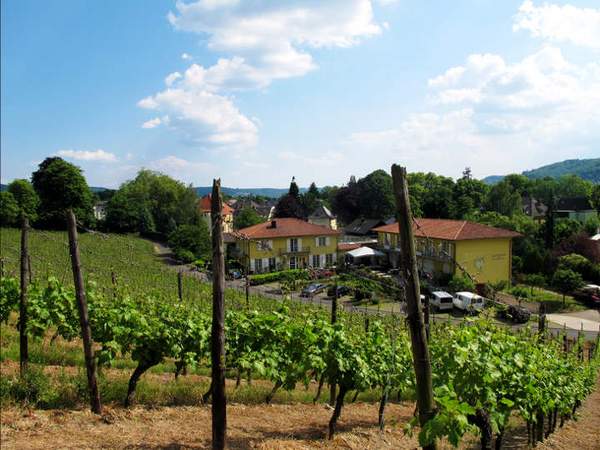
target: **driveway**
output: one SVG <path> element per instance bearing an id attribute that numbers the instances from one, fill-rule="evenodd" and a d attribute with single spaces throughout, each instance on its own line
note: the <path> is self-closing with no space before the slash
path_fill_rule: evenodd
<path id="1" fill-rule="evenodd" d="M 573 330 L 578 330 L 596 332 L 600 331 L 600 313 L 596 310 L 588 310 L 579 312 L 560 314 L 547 314 L 547 320 L 562 327 L 566 327 Z"/>

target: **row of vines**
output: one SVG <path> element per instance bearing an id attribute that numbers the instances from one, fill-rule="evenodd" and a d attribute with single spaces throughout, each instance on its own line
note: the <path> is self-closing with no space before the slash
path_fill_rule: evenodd
<path id="1" fill-rule="evenodd" d="M 419 433 L 422 445 L 445 436 L 455 446 L 467 432 L 479 432 L 484 446 L 488 448 L 495 434 L 498 447 L 511 416 L 517 414 L 525 420 L 532 435 L 551 432 L 558 422 L 570 417 L 594 387 L 600 361 L 597 353 L 581 358 L 581 340 L 573 351 L 565 351 L 559 341 L 543 339 L 526 329 L 518 333 L 495 326 L 483 319 L 464 322 L 461 326 L 440 324 L 432 329 L 430 346 L 437 414 Z M 362 321 L 350 318 L 331 324 L 324 311 L 294 308 L 291 303 L 270 302 L 268 308 L 229 308 L 226 317 L 226 366 L 240 374 L 250 372 L 273 383 L 273 390 L 265 399 L 268 403 L 278 389 L 288 390 L 314 382 L 319 384 L 319 394 L 324 383 L 337 385 L 339 390 L 329 428 L 332 437 L 345 400 L 352 393 L 370 389 L 381 391 L 379 418 L 382 427 L 387 399 L 393 394 L 412 391 L 415 383 L 408 332 L 396 320 L 371 318 L 364 326 Z M 86 286 L 92 336 L 101 349 L 97 353 L 99 365 L 108 366 L 118 357 L 129 357 L 136 363 L 124 403 L 129 406 L 134 400 L 137 381 L 147 370 L 167 359 L 175 361 L 178 375 L 184 368 L 209 365 L 211 316 L 208 302 L 166 300 L 164 296 L 131 294 L 125 288 L 101 289 L 92 280 Z M 28 335 L 35 339 L 51 333 L 71 341 L 79 336 L 79 322 L 73 289 L 52 276 L 43 281 L 34 281 L 28 292 Z M 3 277 L 0 282 L 0 319 L 6 323 L 19 302 L 19 283 L 15 277 Z"/>

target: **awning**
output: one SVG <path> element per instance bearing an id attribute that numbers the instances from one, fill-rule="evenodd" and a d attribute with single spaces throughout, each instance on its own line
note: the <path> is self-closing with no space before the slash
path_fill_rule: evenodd
<path id="1" fill-rule="evenodd" d="M 354 258 L 368 257 L 375 256 L 384 256 L 384 253 L 369 247 L 359 247 L 346 253 Z"/>

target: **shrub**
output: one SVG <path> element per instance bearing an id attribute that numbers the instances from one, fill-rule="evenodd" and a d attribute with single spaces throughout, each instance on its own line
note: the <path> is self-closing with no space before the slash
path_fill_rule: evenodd
<path id="1" fill-rule="evenodd" d="M 558 269 L 555 273 L 553 277 L 552 282 L 553 286 L 557 288 L 563 295 L 563 305 L 565 302 L 565 295 L 575 290 L 581 286 L 583 282 L 581 275 L 569 269 Z"/>
<path id="2" fill-rule="evenodd" d="M 250 285 L 258 285 L 275 282 L 282 281 L 290 282 L 297 280 L 308 280 L 309 275 L 307 271 L 303 269 L 291 269 L 288 270 L 252 275 L 249 277 Z"/>
<path id="3" fill-rule="evenodd" d="M 448 288 L 453 292 L 466 291 L 475 291 L 475 285 L 473 281 L 469 278 L 465 276 L 458 275 L 454 275 L 448 284 Z"/>
<path id="4" fill-rule="evenodd" d="M 211 244 L 209 231 L 205 221 L 200 221 L 198 225 L 179 225 L 169 236 L 168 243 L 175 253 L 185 250 L 191 253 L 194 257 L 189 262 L 191 262 L 197 258 L 207 257 L 210 253 Z"/>
<path id="5" fill-rule="evenodd" d="M 194 254 L 190 251 L 185 249 L 179 248 L 174 250 L 174 254 L 175 258 L 180 261 L 187 264 L 192 262 L 196 260 L 196 258 Z"/>
<path id="6" fill-rule="evenodd" d="M 517 287 L 513 287 L 510 291 L 510 294 L 517 298 L 524 299 L 529 298 L 530 294 L 530 292 L 525 288 L 521 286 L 515 286 Z"/>

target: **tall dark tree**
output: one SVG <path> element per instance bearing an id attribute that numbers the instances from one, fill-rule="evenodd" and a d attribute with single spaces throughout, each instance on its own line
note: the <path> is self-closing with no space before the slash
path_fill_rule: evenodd
<path id="1" fill-rule="evenodd" d="M 301 219 L 305 217 L 305 213 L 299 199 L 290 194 L 286 194 L 279 199 L 275 207 L 274 216 L 280 218 L 288 217 Z"/>
<path id="2" fill-rule="evenodd" d="M 465 175 L 461 178 L 457 180 L 453 190 L 453 209 L 452 216 L 456 219 L 462 219 L 471 214 L 482 209 L 489 188 L 486 184 L 479 180 L 472 178 L 470 171 L 465 170 Z"/>
<path id="3" fill-rule="evenodd" d="M 86 225 L 93 223 L 92 194 L 80 168 L 58 157 L 48 157 L 39 165 L 39 169 L 32 174 L 32 184 L 40 200 L 39 213 L 39 222 L 42 226 L 55 229 L 66 228 L 65 215 L 68 209 L 73 209 L 78 221 Z"/>
<path id="4" fill-rule="evenodd" d="M 37 210 L 40 202 L 39 198 L 32 185 L 28 180 L 22 179 L 15 179 L 9 184 L 7 189 L 14 197 L 19 207 L 20 212 L 26 215 L 30 221 L 35 221 L 37 217 Z"/>
<path id="5" fill-rule="evenodd" d="M 336 191 L 332 199 L 332 210 L 339 218 L 343 223 L 348 224 L 361 215 L 360 207 L 359 203 L 360 199 L 360 194 L 357 182 L 354 176 L 351 176 L 347 185 L 340 188 Z"/>
<path id="6" fill-rule="evenodd" d="M 320 202 L 320 194 L 319 190 L 314 182 L 312 182 L 309 187 L 308 191 L 305 192 L 301 197 L 303 207 L 307 215 L 309 215 L 319 206 Z"/>
<path id="7" fill-rule="evenodd" d="M 362 215 L 367 218 L 384 219 L 388 219 L 394 215 L 395 211 L 395 203 L 392 184 L 392 178 L 388 173 L 383 170 L 377 170 L 360 179 L 357 184 L 360 196 L 359 199 L 359 204 Z"/>
<path id="8" fill-rule="evenodd" d="M 490 211 L 495 211 L 502 215 L 511 217 L 514 215 L 522 212 L 522 199 L 521 194 L 505 179 L 491 187 L 486 200 L 486 209 Z"/>
<path id="9" fill-rule="evenodd" d="M 295 177 L 292 177 L 292 181 L 291 181 L 289 189 L 288 194 L 289 195 L 297 199 L 299 198 L 299 189 L 297 183 L 296 185 Z"/>

